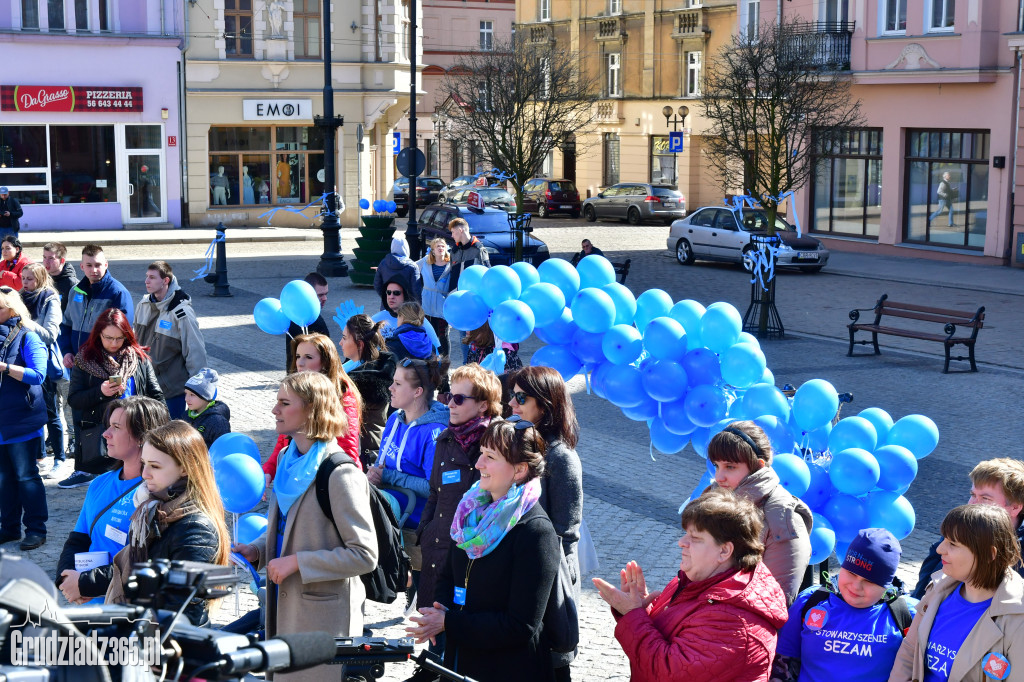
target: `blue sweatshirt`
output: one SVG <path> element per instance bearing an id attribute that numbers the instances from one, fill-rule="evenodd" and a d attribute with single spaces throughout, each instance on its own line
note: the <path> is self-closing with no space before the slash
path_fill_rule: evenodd
<path id="1" fill-rule="evenodd" d="M 406 423 L 404 410 L 399 410 L 392 414 L 385 426 L 382 438 L 378 463 L 383 465 L 383 487 L 396 486 L 411 490 L 416 496 L 416 504 L 404 527 L 416 529 L 430 491 L 429 480 L 433 467 L 436 437 L 449 425 L 449 408 L 435 400 L 426 413 L 410 424 Z M 407 502 L 406 496 L 400 493 L 394 494 L 403 509 Z"/>
<path id="2" fill-rule="evenodd" d="M 18 328 L 19 317 L 12 317 L 0 326 L 0 361 L 25 368 L 21 382 L 5 374 L 0 381 L 0 413 L 3 417 L 0 421 L 0 444 L 11 444 L 25 441 L 42 435 L 47 416 L 41 388 L 45 373 L 47 358 L 46 347 L 35 333 L 25 328 Z M 10 339 L 11 343 L 4 345 Z"/>
<path id="3" fill-rule="evenodd" d="M 130 294 L 124 286 L 110 275 L 109 270 L 98 283 L 93 284 L 88 278 L 83 278 L 69 293 L 69 300 L 64 314 L 59 341 L 61 353 L 75 355 L 87 339 L 98 317 L 107 309 L 116 308 L 125 313 L 130 324 L 134 322 L 134 305 Z"/>

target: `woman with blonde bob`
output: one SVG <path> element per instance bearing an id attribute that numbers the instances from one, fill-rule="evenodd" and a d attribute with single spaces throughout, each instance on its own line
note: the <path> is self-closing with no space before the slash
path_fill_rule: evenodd
<path id="1" fill-rule="evenodd" d="M 934 574 L 898 653 L 889 682 L 921 681 L 980 682 L 990 679 L 1018 682 L 1024 679 L 1024 580 L 1014 569 L 1021 561 L 1021 550 L 1010 517 L 1003 508 L 987 504 L 957 506 L 947 514 L 941 525 L 942 540 L 937 550 L 942 560 L 942 570 Z"/>
<path id="2" fill-rule="evenodd" d="M 224 507 L 215 482 L 208 452 L 201 435 L 186 422 L 176 420 L 153 429 L 146 434 L 141 454 L 143 484 L 136 489 L 137 507 L 130 518 L 127 545 L 113 557 L 113 575 L 106 593 L 106 603 L 125 603 L 124 587 L 136 563 L 156 559 L 182 560 L 227 565 L 229 556 L 229 533 L 224 520 Z M 207 603 L 197 597 L 183 611 L 193 625 L 203 626 L 209 623 Z M 165 608 L 176 609 L 181 606 L 180 597 L 169 595 Z"/>
<path id="3" fill-rule="evenodd" d="M 450 352 L 450 343 L 448 337 L 448 324 L 444 317 L 443 309 L 446 298 L 450 290 L 451 268 L 451 259 L 446 240 L 440 236 L 428 242 L 428 254 L 417 262 L 422 277 L 423 287 L 421 295 L 423 308 L 427 320 L 433 328 L 440 342 L 440 355 L 448 356 Z"/>
<path id="4" fill-rule="evenodd" d="M 366 595 L 360 576 L 376 567 L 378 550 L 370 509 L 369 482 L 347 455 L 332 471 L 327 481 L 333 519 L 326 519 L 317 499 L 315 481 L 320 465 L 334 454 L 343 452 L 336 438 L 346 430 L 347 422 L 334 382 L 322 374 L 304 370 L 287 376 L 281 382 L 273 412 L 278 433 L 290 437 L 290 445 L 281 453 L 276 482 L 269 501 L 267 531 L 252 544 L 232 547 L 250 561 L 266 569 L 269 583 L 266 620 L 267 639 L 278 634 L 322 630 L 344 637 L 360 636 L 363 626 L 362 606 Z M 333 669 L 318 667 L 296 673 L 274 676 L 274 680 L 328 680 Z"/>

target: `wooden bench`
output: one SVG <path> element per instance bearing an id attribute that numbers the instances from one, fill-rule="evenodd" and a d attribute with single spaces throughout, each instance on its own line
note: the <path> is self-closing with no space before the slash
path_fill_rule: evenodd
<path id="1" fill-rule="evenodd" d="M 983 326 L 985 307 L 980 307 L 973 313 L 892 301 L 884 293 L 872 309 L 855 309 L 850 311 L 849 318 L 853 321 L 848 325 L 850 340 L 848 356 L 853 356 L 854 344 L 872 344 L 876 355 L 880 354 L 878 343 L 878 333 L 943 343 L 945 352 L 945 361 L 943 373 L 948 373 L 950 360 L 969 360 L 972 371 L 977 371 L 974 349 L 978 333 Z M 937 323 L 943 325 L 943 333 L 931 333 L 926 331 L 882 325 L 883 316 Z M 951 358 L 951 348 L 960 343 L 968 348 L 968 356 L 956 356 Z M 860 313 L 873 309 L 875 316 L 872 323 L 859 323 Z M 855 334 L 859 331 L 871 332 L 871 341 L 864 339 L 855 342 Z M 970 335 L 964 333 L 964 328 L 970 328 Z"/>
<path id="2" fill-rule="evenodd" d="M 616 275 L 616 283 L 624 284 L 629 272 L 631 264 L 631 259 L 627 258 L 624 262 L 611 262 Z"/>

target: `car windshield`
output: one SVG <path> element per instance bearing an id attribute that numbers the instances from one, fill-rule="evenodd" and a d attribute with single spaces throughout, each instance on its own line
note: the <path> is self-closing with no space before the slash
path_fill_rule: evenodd
<path id="1" fill-rule="evenodd" d="M 653 191 L 654 196 L 663 197 L 677 198 L 682 197 L 682 194 L 678 191 L 674 189 L 654 186 Z"/>
<path id="2" fill-rule="evenodd" d="M 573 192 L 577 191 L 575 185 L 571 182 L 566 181 L 564 182 L 550 182 L 550 191 Z"/>
<path id="3" fill-rule="evenodd" d="M 433 189 L 439 189 L 444 187 L 444 182 L 437 178 L 419 178 L 417 185 L 419 187 L 425 187 Z"/>
<path id="4" fill-rule="evenodd" d="M 395 185 L 398 187 L 408 189 L 408 178 L 403 177 L 395 181 Z"/>
<path id="5" fill-rule="evenodd" d="M 741 223 L 743 231 L 767 231 L 767 218 L 765 212 L 758 210 L 754 211 L 750 210 L 746 210 L 742 212 L 742 219 Z M 777 231 L 793 230 L 793 228 L 785 220 L 776 215 L 775 225 Z"/>
<path id="6" fill-rule="evenodd" d="M 494 209 L 488 211 L 482 212 L 467 210 L 460 211 L 460 217 L 466 219 L 469 224 L 471 234 L 491 233 L 502 232 L 508 232 L 510 229 L 507 217 L 508 213 Z"/>

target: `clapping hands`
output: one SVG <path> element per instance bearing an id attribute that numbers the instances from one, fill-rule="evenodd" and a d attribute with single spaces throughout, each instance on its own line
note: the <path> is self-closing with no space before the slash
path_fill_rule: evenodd
<path id="1" fill-rule="evenodd" d="M 603 599 L 617 612 L 621 615 L 638 608 L 645 608 L 659 596 L 660 592 L 648 593 L 643 571 L 635 561 L 630 561 L 620 573 L 620 587 L 616 588 L 609 583 L 599 578 L 593 578 L 592 581 Z"/>

